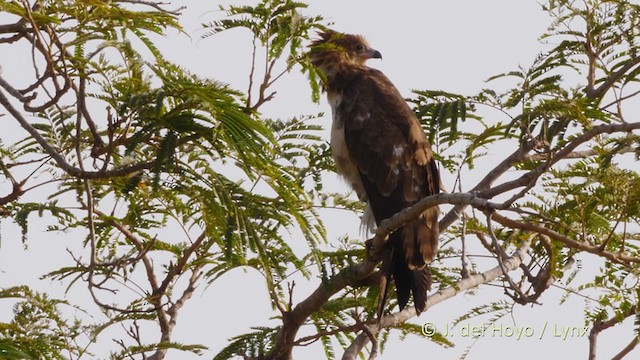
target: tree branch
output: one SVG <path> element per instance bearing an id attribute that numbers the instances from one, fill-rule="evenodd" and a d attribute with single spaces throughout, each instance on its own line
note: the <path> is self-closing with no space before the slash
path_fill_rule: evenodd
<path id="1" fill-rule="evenodd" d="M 21 33 L 27 30 L 26 26 L 25 25 L 25 21 L 22 19 L 17 22 L 12 24 L 6 24 L 0 25 L 0 34 Z"/>
<path id="2" fill-rule="evenodd" d="M 637 346 L 640 341 L 640 337 L 636 336 L 634 336 L 627 346 L 624 348 L 617 354 L 611 359 L 613 360 L 621 360 Z"/>
<path id="3" fill-rule="evenodd" d="M 555 153 L 550 160 L 523 175 L 519 178 L 499 185 L 492 188 L 489 188 L 496 180 L 510 169 L 513 165 L 526 159 L 528 152 L 534 148 L 536 143 L 533 140 L 526 143 L 499 164 L 482 179 L 470 192 L 476 193 L 479 198 L 484 198 L 489 199 L 506 192 L 533 183 L 549 168 L 554 164 L 568 156 L 580 145 L 599 135 L 606 133 L 623 132 L 629 132 L 640 129 L 640 122 L 633 123 L 613 124 L 607 124 L 594 127 L 576 137 Z M 455 207 L 446 214 L 439 223 L 441 232 L 446 229 L 458 219 L 469 204 L 462 204 Z M 508 200 L 514 202 L 515 198 Z"/>
<path id="4" fill-rule="evenodd" d="M 535 141 L 529 141 L 521 146 L 521 147 L 506 158 L 485 176 L 474 188 L 470 190 L 471 193 L 482 192 L 490 188 L 492 184 L 515 164 L 520 162 L 525 159 L 526 155 L 535 147 Z M 468 205 L 465 204 L 461 205 L 457 205 L 451 210 L 440 220 L 439 225 L 440 231 L 442 232 L 457 220 L 461 215 Z"/>
<path id="5" fill-rule="evenodd" d="M 168 272 L 160 286 L 154 291 L 155 295 L 161 296 L 160 295 L 164 294 L 170 284 L 175 278 L 178 275 L 183 271 L 191 255 L 195 252 L 198 247 L 206 238 L 206 234 L 204 231 L 190 247 L 185 250 L 183 254 L 178 260 L 176 265 L 171 265 Z"/>
<path id="6" fill-rule="evenodd" d="M 166 327 L 161 329 L 161 342 L 166 343 L 170 342 L 173 330 L 177 322 L 178 312 L 193 295 L 196 289 L 196 285 L 202 274 L 202 267 L 199 266 L 193 269 L 193 270 L 187 286 L 178 300 L 167 309 L 166 314 L 169 319 Z M 161 360 L 165 358 L 168 348 L 162 347 L 157 349 L 155 353 L 149 357 L 149 360 Z"/>
<path id="7" fill-rule="evenodd" d="M 507 289 L 505 287 L 505 293 L 510 296 L 513 300 L 522 305 L 533 302 L 535 303 L 535 300 L 531 300 L 522 290 L 511 278 L 508 273 L 508 269 L 504 266 L 503 259 L 507 257 L 502 247 L 499 243 L 494 231 L 491 219 L 491 214 L 489 213 L 486 217 L 487 227 L 488 233 L 492 239 L 492 243 L 494 251 L 498 263 L 503 272 L 503 274 L 508 283 L 511 288 L 516 294 L 512 295 L 508 293 Z"/>
<path id="8" fill-rule="evenodd" d="M 495 212 L 492 216 L 493 219 L 504 226 L 512 228 L 517 228 L 522 230 L 535 232 L 547 236 L 553 240 L 558 241 L 571 248 L 591 253 L 605 258 L 614 262 L 623 264 L 636 263 L 640 263 L 640 258 L 618 253 L 614 253 L 607 251 L 603 251 L 597 246 L 593 246 L 585 242 L 577 241 L 554 231 L 538 225 L 518 221 L 507 218 Z"/>
<path id="9" fill-rule="evenodd" d="M 587 89 L 587 98 L 592 99 L 599 99 L 604 96 L 607 91 L 628 72 L 640 63 L 640 57 L 635 57 L 630 60 L 618 70 L 609 76 L 598 88 L 594 89 Z"/>
<path id="10" fill-rule="evenodd" d="M 77 88 L 72 81 L 72 87 L 76 93 L 77 99 L 77 103 L 78 113 L 82 114 L 93 137 L 94 142 L 93 149 L 104 147 L 104 143 L 101 138 L 98 132 L 96 125 L 91 116 L 86 104 L 86 76 L 81 76 L 79 80 L 79 85 Z"/>
<path id="11" fill-rule="evenodd" d="M 625 319 L 632 316 L 636 313 L 637 306 L 633 305 L 622 317 L 615 316 L 605 321 L 596 321 L 593 326 L 590 332 L 589 337 L 589 353 L 588 360 L 595 360 L 597 353 L 597 338 L 599 334 L 603 331 L 620 323 Z M 622 354 L 626 349 L 625 347 L 622 352 L 618 355 Z M 632 348 L 628 350 L 630 351 L 634 348 Z"/>
<path id="12" fill-rule="evenodd" d="M 563 159 L 581 159 L 597 155 L 602 153 L 594 149 L 587 149 L 589 150 L 574 151 L 570 152 L 563 157 Z M 528 160 L 537 161 L 541 161 L 547 159 L 547 154 L 537 154 L 526 157 Z M 631 153 L 635 151 L 630 145 L 621 149 L 616 150 L 616 153 L 620 154 L 625 153 Z"/>
<path id="13" fill-rule="evenodd" d="M 454 285 L 438 291 L 434 294 L 428 297 L 426 307 L 423 313 L 437 304 L 455 296 L 461 292 L 477 287 L 495 280 L 503 275 L 503 271 L 509 272 L 518 268 L 523 261 L 532 241 L 529 239 L 523 243 L 512 255 L 503 262 L 504 269 L 500 266 L 495 267 L 483 273 L 471 275 L 470 277 L 460 280 Z M 379 327 L 377 322 L 370 325 L 369 328 L 372 332 L 376 332 L 383 328 L 389 328 L 397 326 L 416 316 L 415 307 L 408 307 L 397 313 L 384 316 L 380 322 L 381 326 Z M 369 336 L 364 333 L 360 333 L 344 353 L 342 360 L 356 360 L 361 351 L 369 342 Z"/>
<path id="14" fill-rule="evenodd" d="M 103 213 L 99 210 L 95 208 L 94 213 L 104 218 L 106 222 L 113 226 L 121 232 L 135 247 L 138 252 L 145 255 L 140 258 L 144 265 L 148 280 L 152 290 L 154 294 L 159 287 L 157 278 L 154 272 L 153 265 L 151 261 L 148 256 L 146 256 L 147 251 L 141 240 L 133 233 L 122 224 L 115 219 Z"/>
<path id="15" fill-rule="evenodd" d="M 68 163 L 66 159 L 35 129 L 9 101 L 2 91 L 0 91 L 0 104 L 9 112 L 43 149 L 57 164 L 61 169 L 70 175 L 83 179 L 100 179 L 112 177 L 126 176 L 139 171 L 152 168 L 156 162 L 152 161 L 134 164 L 106 171 L 84 171 Z"/>

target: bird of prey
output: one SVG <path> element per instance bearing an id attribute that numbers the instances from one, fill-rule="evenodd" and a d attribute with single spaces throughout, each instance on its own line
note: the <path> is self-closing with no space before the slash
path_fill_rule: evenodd
<path id="1" fill-rule="evenodd" d="M 324 88 L 332 111 L 331 148 L 337 171 L 354 189 L 361 200 L 368 202 L 365 214 L 372 213 L 376 225 L 427 196 L 437 194 L 440 190 L 439 172 L 429 143 L 415 115 L 391 81 L 380 71 L 364 65 L 367 60 L 382 57 L 380 52 L 371 48 L 363 37 L 326 30 L 311 45 L 310 52 L 311 62 L 324 76 Z M 399 308 L 404 309 L 412 293 L 417 314 L 426 308 L 427 292 L 431 286 L 431 277 L 427 265 L 434 257 L 438 247 L 438 207 L 432 207 L 423 212 L 419 217 L 390 234 L 383 253 L 382 275 L 378 316 L 381 316 L 386 299 L 390 276 L 395 283 Z"/>

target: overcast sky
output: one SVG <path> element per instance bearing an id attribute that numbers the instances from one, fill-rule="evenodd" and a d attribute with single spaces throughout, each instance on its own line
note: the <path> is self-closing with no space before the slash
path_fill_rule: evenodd
<path id="1" fill-rule="evenodd" d="M 412 89 L 438 89 L 471 95 L 487 85 L 484 81 L 492 75 L 513 70 L 519 65 L 528 66 L 544 47 L 537 39 L 551 22 L 535 0 L 384 1 L 316 0 L 310 6 L 306 15 L 319 14 L 334 22 L 335 30 L 365 35 L 372 47 L 382 52 L 384 60 L 369 63 L 384 72 L 408 98 Z M 198 292 L 182 311 L 176 330 L 177 341 L 203 344 L 211 348 L 204 358 L 209 358 L 227 344 L 227 338 L 249 331 L 250 327 L 277 323 L 268 319 L 273 315 L 261 276 L 251 271 L 233 270 L 203 292 Z M 183 25 L 190 38 L 174 31 L 158 41 L 168 58 L 197 74 L 214 78 L 245 91 L 250 63 L 250 35 L 239 29 L 200 41 L 199 24 L 222 17 L 215 1 L 175 1 L 186 6 Z M 0 256 L 0 287 L 24 282 L 35 284 L 35 288 L 63 290 L 58 284 L 37 281 L 37 277 L 70 260 L 60 234 L 38 232 L 28 250 L 23 250 L 17 228 L 4 218 L 2 225 Z M 520 360 L 555 358 L 587 359 L 588 341 L 586 337 L 561 339 L 548 330 L 543 339 L 485 335 L 476 341 L 467 359 L 506 359 L 516 357 Z M 508 316 L 498 321 L 501 326 L 532 327 L 538 336 L 543 326 L 584 326 L 584 300 L 573 296 L 562 307 L 557 305 L 562 292 L 551 290 L 540 299 L 544 306 L 514 308 L 513 317 Z M 274 117 L 330 111 L 324 100 L 318 105 L 313 103 L 303 77 L 293 73 L 281 82 L 276 100 L 264 107 L 265 114 Z M 401 359 L 409 356 L 432 359 L 458 359 L 472 341 L 469 337 L 460 336 L 452 338 L 458 345 L 452 349 L 443 349 L 424 338 L 410 337 L 401 342 L 396 339 L 389 342 L 380 359 Z M 505 298 L 500 289 L 484 287 L 476 294 L 462 294 L 431 309 L 413 321 L 420 324 L 431 321 L 440 329 L 474 306 Z M 599 339 L 599 358 L 609 358 L 626 344 L 632 325 L 629 321 L 617 329 L 604 332 Z M 356 217 L 347 219 L 329 214 L 327 224 L 330 240 L 347 232 L 357 237 L 358 223 Z M 317 344 L 295 352 L 296 358 L 323 358 L 322 348 Z M 307 284 L 296 284 L 294 300 L 301 301 L 319 282 L 315 279 Z M 11 308 L 0 302 L 0 321 L 8 320 Z M 590 257 L 582 257 L 584 267 L 598 266 Z M 494 148 L 490 156 L 498 162 L 504 154 Z M 85 288 L 73 292 L 73 296 L 87 296 Z M 346 185 L 337 183 L 331 185 L 346 192 Z M 470 326 L 482 325 L 481 319 L 469 321 Z M 174 353 L 168 358 L 192 358 Z"/>

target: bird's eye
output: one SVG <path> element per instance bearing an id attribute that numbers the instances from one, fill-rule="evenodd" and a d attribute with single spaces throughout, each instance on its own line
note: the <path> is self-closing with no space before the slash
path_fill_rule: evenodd
<path id="1" fill-rule="evenodd" d="M 364 47 L 362 44 L 357 44 L 356 46 L 356 50 L 360 52 L 361 51 L 365 48 Z"/>

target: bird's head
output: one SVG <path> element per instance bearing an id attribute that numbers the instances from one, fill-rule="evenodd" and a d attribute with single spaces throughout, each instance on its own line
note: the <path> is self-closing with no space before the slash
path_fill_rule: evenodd
<path id="1" fill-rule="evenodd" d="M 370 47 L 366 40 L 362 36 L 349 34 L 340 33 L 332 30 L 326 30 L 318 34 L 319 38 L 312 42 L 310 46 L 310 55 L 313 65 L 324 72 L 327 77 L 338 71 L 341 66 L 347 66 L 351 65 L 362 66 L 368 60 L 374 58 L 383 59 L 380 52 Z"/>

